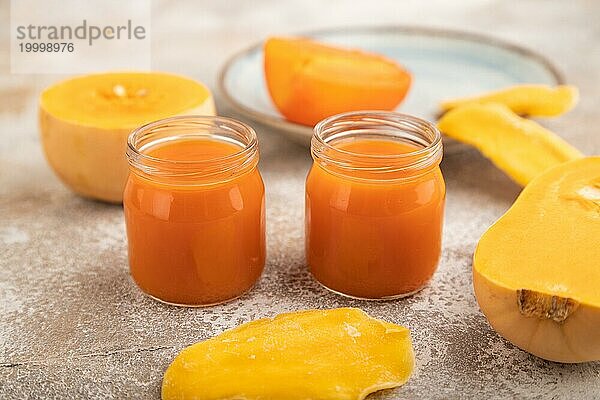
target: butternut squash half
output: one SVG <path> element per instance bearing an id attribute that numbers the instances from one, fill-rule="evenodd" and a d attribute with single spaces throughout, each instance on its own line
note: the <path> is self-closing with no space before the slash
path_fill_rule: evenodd
<path id="1" fill-rule="evenodd" d="M 117 203 L 122 201 L 122 195 L 128 171 L 125 155 L 127 135 L 136 127 L 161 118 L 183 114 L 215 115 L 215 108 L 211 92 L 200 83 L 184 77 L 163 73 L 102 73 L 71 78 L 51 86 L 41 93 L 39 117 L 42 142 L 47 160 L 61 180 L 75 192 L 86 197 Z"/>
<path id="2" fill-rule="evenodd" d="M 278 399 L 295 400 L 313 399 L 326 400 L 360 400 L 372 392 L 401 385 L 407 381 L 414 367 L 414 357 L 409 330 L 401 326 L 372 318 L 359 309 L 351 308 L 342 308 L 327 310 L 311 310 L 282 314 L 272 319 L 262 319 L 247 323 L 217 336 L 184 349 L 175 359 L 165 372 L 162 388 L 163 400 L 178 399 L 216 400 L 221 399 L 262 400 Z"/>
<path id="3" fill-rule="evenodd" d="M 533 180 L 523 191 L 514 204 L 481 238 L 474 255 L 473 272 L 475 294 L 481 309 L 494 329 L 501 335 L 520 348 L 547 360 L 570 363 L 600 360 L 600 157 L 596 156 L 571 161 L 550 169 Z"/>

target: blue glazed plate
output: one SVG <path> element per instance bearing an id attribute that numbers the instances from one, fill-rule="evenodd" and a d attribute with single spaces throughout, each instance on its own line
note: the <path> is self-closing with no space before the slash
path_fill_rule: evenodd
<path id="1" fill-rule="evenodd" d="M 471 33 L 414 27 L 357 27 L 351 28 L 326 30 L 298 35 L 314 38 L 322 42 L 379 53 L 397 61 L 408 69 L 413 75 L 413 85 L 407 97 L 396 111 L 434 120 L 439 113 L 438 104 L 443 99 L 476 94 L 521 83 L 540 83 L 552 85 L 562 83 L 563 79 L 551 62 L 533 51 L 489 37 Z M 256 121 L 273 127 L 297 142 L 309 144 L 312 133 L 312 128 L 287 121 L 276 109 L 270 99 L 264 78 L 262 42 L 233 56 L 222 68 L 219 80 L 219 89 L 222 95 L 237 112 Z M 445 138 L 445 153 L 455 151 L 464 146 Z"/>

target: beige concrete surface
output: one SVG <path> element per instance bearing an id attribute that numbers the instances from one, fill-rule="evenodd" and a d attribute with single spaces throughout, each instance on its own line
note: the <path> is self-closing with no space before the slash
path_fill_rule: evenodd
<path id="1" fill-rule="evenodd" d="M 373 399 L 420 398 L 524 398 L 587 399 L 600 398 L 600 364 L 563 365 L 540 360 L 512 346 L 491 330 L 476 304 L 471 285 L 471 259 L 475 243 L 486 228 L 508 208 L 520 189 L 474 150 L 444 158 L 443 167 L 448 193 L 443 254 L 439 269 L 429 287 L 409 299 L 387 302 L 363 302 L 348 300 L 326 292 L 307 275 L 303 254 L 303 205 L 304 179 L 311 162 L 308 150 L 287 141 L 277 132 L 256 124 L 262 151 L 261 169 L 267 185 L 268 259 L 265 273 L 256 289 L 237 301 L 206 309 L 185 309 L 166 306 L 146 298 L 133 284 L 128 273 L 122 208 L 78 198 L 61 185 L 45 163 L 38 138 L 35 100 L 41 88 L 58 77 L 9 75 L 7 46 L 8 0 L 0 2 L 0 203 L 0 398 L 97 398 L 101 399 L 158 398 L 162 375 L 170 360 L 185 346 L 252 319 L 291 310 L 345 306 L 361 307 L 372 315 L 405 325 L 412 329 L 417 358 L 415 374 L 405 386 L 376 394 Z M 550 58 L 581 91 L 581 102 L 577 109 L 560 119 L 543 122 L 588 154 L 600 154 L 600 2 L 588 1 L 496 1 L 492 0 L 438 1 L 254 1 L 161 1 L 153 3 L 153 68 L 187 74 L 215 87 L 216 72 L 229 54 L 271 34 L 334 26 L 377 24 L 405 24 L 452 28 L 485 33 L 535 49 Z M 223 115 L 234 115 L 217 95 L 218 107 Z"/>

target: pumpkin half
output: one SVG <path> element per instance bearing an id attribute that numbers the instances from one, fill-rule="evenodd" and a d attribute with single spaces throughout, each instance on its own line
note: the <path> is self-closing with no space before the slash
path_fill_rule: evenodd
<path id="1" fill-rule="evenodd" d="M 126 140 L 130 132 L 141 125 L 166 117 L 185 114 L 214 115 L 216 111 L 210 90 L 200 83 L 185 77 L 164 73 L 131 72 L 127 73 L 106 73 L 86 75 L 65 80 L 49 87 L 41 93 L 39 116 L 41 137 L 46 157 L 50 165 L 65 185 L 80 195 L 100 200 L 118 203 L 122 201 L 123 190 L 128 173 L 128 166 L 125 158 Z"/>
<path id="2" fill-rule="evenodd" d="M 481 238 L 474 255 L 473 276 L 475 294 L 481 309 L 494 329 L 501 335 L 520 348 L 547 360 L 570 363 L 600 360 L 600 157 L 596 156 L 571 161 L 552 168 L 535 179 L 525 188 L 514 204 Z"/>

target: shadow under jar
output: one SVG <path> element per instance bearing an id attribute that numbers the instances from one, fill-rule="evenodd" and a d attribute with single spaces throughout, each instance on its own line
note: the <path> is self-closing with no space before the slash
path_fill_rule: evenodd
<path id="1" fill-rule="evenodd" d="M 412 294 L 423 288 L 436 270 L 440 255 L 445 197 L 445 185 L 439 166 L 443 153 L 440 133 L 434 125 L 422 119 L 392 112 L 365 111 L 340 114 L 323 120 L 315 127 L 311 147 L 314 163 L 308 175 L 306 185 L 306 258 L 312 275 L 324 286 L 334 292 L 359 299 L 391 299 Z"/>
<path id="2" fill-rule="evenodd" d="M 130 269 L 133 279 L 144 292 L 154 298 L 170 304 L 188 306 L 203 306 L 221 303 L 238 297 L 251 288 L 261 275 L 265 261 L 265 212 L 264 185 L 257 168 L 259 156 L 256 134 L 249 126 L 228 118 L 195 116 L 183 116 L 160 120 L 138 128 L 129 136 L 127 154 L 130 171 L 124 194 L 124 207 L 127 230 Z"/>

